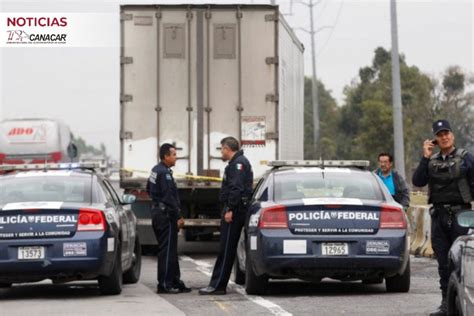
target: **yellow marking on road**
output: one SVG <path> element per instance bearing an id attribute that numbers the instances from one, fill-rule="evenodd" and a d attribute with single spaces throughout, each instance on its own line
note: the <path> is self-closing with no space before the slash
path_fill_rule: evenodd
<path id="1" fill-rule="evenodd" d="M 219 301 L 213 300 L 214 303 L 222 310 L 227 314 L 229 314 L 229 312 L 227 308 L 224 303 L 223 303 Z"/>

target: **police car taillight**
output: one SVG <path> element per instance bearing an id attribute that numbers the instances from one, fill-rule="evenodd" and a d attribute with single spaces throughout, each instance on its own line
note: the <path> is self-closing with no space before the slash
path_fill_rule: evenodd
<path id="1" fill-rule="evenodd" d="M 103 212 L 99 210 L 87 209 L 80 209 L 79 212 L 77 231 L 105 231 L 105 220 Z"/>
<path id="2" fill-rule="evenodd" d="M 268 207 L 269 208 L 264 208 L 260 217 L 259 224 L 259 228 L 288 228 L 288 219 L 286 210 L 285 206 L 279 205 Z"/>
<path id="3" fill-rule="evenodd" d="M 398 207 L 383 205 L 381 210 L 380 221 L 380 229 L 407 229 L 407 224 L 406 219 L 404 213 L 402 209 Z"/>

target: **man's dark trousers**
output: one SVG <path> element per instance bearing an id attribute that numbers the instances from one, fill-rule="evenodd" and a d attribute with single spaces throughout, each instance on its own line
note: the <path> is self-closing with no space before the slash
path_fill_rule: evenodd
<path id="1" fill-rule="evenodd" d="M 448 255 L 451 246 L 456 239 L 460 236 L 468 233 L 469 228 L 464 228 L 459 226 L 456 220 L 455 213 L 449 214 L 448 210 L 435 208 L 437 209 L 432 210 L 431 237 L 432 246 L 437 258 L 438 264 L 438 270 L 440 278 L 440 287 L 442 291 L 442 296 L 446 298 L 448 284 L 449 280 Z"/>
<path id="2" fill-rule="evenodd" d="M 172 212 L 168 212 L 167 209 L 162 210 L 160 209 L 152 209 L 152 225 L 158 244 L 158 284 L 159 286 L 167 289 L 174 288 L 178 285 L 180 278 L 180 271 L 177 253 L 177 246 L 178 230 L 177 223 L 178 217 Z"/>
<path id="3" fill-rule="evenodd" d="M 216 261 L 210 283 L 210 286 L 216 289 L 226 289 L 235 259 L 238 242 L 240 237 L 242 228 L 245 222 L 246 209 L 241 209 L 236 212 L 234 210 L 232 221 L 231 223 L 226 223 L 224 219 L 224 213 L 222 216 L 220 228 L 220 249 L 218 257 Z"/>

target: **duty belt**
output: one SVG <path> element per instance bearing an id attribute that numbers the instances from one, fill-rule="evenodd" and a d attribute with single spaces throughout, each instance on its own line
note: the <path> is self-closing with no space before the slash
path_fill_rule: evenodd
<path id="1" fill-rule="evenodd" d="M 453 222 L 453 217 L 455 216 L 456 212 L 463 210 L 470 210 L 472 205 L 468 204 L 437 204 L 432 207 L 435 208 L 433 209 L 446 211 L 448 214 L 448 227 L 451 227 Z"/>

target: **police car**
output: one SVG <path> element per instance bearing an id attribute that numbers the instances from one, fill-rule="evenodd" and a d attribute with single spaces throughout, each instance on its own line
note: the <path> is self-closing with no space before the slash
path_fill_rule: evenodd
<path id="1" fill-rule="evenodd" d="M 134 195 L 124 195 L 121 199 L 107 179 L 96 173 L 93 164 L 42 164 L 38 165 L 2 165 L 0 169 L 4 174 L 0 178 L 0 287 L 10 287 L 13 283 L 34 282 L 50 278 L 55 284 L 77 280 L 97 280 L 101 293 L 113 295 L 121 293 L 122 283 L 135 283 L 139 281 L 141 266 L 141 249 L 136 230 L 136 219 L 128 204 L 134 203 Z"/>
<path id="2" fill-rule="evenodd" d="M 234 270 L 235 282 L 244 285 L 248 294 L 265 294 L 270 279 L 296 278 L 318 282 L 325 277 L 343 281 L 361 280 L 369 284 L 386 283 L 387 292 L 408 292 L 410 287 L 409 236 L 407 228 L 407 218 L 400 204 L 396 203 L 382 182 L 371 172 L 363 169 L 369 166 L 369 161 L 277 161 L 269 163 L 273 168 L 259 181 L 253 195 L 246 224 L 239 243 Z"/>
<path id="3" fill-rule="evenodd" d="M 449 254 L 449 266 L 451 274 L 448 285 L 447 301 L 448 315 L 474 315 L 474 227 L 474 213 L 471 210 L 458 213 L 457 218 L 457 223 L 462 227 L 471 228 L 469 234 L 458 237 L 451 247 Z"/>

